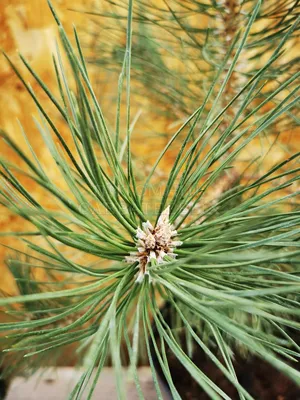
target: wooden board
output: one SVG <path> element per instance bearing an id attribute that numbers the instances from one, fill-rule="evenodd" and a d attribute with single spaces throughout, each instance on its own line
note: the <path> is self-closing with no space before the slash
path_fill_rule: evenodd
<path id="1" fill-rule="evenodd" d="M 82 371 L 67 367 L 63 367 L 53 371 L 47 371 L 43 374 L 36 375 L 27 380 L 21 377 L 15 378 L 11 384 L 6 400 L 66 400 L 75 384 L 81 375 Z M 114 373 L 112 368 L 104 368 L 102 372 L 93 396 L 93 400 L 118 400 L 116 390 Z M 138 369 L 138 373 L 145 400 L 156 400 L 157 396 L 152 379 L 150 367 L 143 367 Z M 129 378 L 124 369 L 124 381 L 126 384 L 126 398 L 129 400 L 138 400 L 139 398 L 133 380 Z M 171 398 L 160 384 L 164 400 L 171 400 Z M 85 400 L 86 396 L 81 399 Z"/>

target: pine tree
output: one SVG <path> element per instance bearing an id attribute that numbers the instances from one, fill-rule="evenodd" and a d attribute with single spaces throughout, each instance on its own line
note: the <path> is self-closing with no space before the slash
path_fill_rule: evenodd
<path id="1" fill-rule="evenodd" d="M 233 365 L 234 354 L 249 354 L 258 356 L 277 368 L 299 385 L 300 373 L 287 362 L 299 357 L 299 347 L 289 331 L 299 329 L 299 211 L 297 202 L 299 171 L 299 155 L 286 148 L 286 157 L 270 167 L 263 162 L 273 148 L 280 145 L 280 135 L 298 125 L 299 86 L 298 57 L 289 51 L 298 39 L 299 1 L 244 0 L 166 1 L 161 5 L 154 1 L 131 0 L 109 2 L 106 10 L 84 10 L 104 35 L 96 42 L 96 49 L 87 49 L 81 46 L 78 33 L 74 29 L 74 46 L 67 36 L 53 6 L 49 4 L 59 29 L 64 56 L 58 51 L 53 59 L 59 96 L 46 86 L 22 55 L 21 60 L 68 128 L 72 146 L 68 144 L 46 102 L 40 100 L 14 64 L 6 57 L 40 112 L 36 123 L 60 174 L 62 186 L 53 181 L 29 143 L 26 151 L 1 130 L 1 137 L 27 166 L 23 169 L 2 158 L 0 203 L 32 224 L 34 230 L 15 234 L 27 245 L 28 253 L 13 250 L 7 262 L 21 294 L 13 296 L 3 293 L 0 303 L 12 320 L 0 325 L 6 376 L 22 372 L 29 375 L 43 366 L 49 366 L 57 361 L 62 348 L 74 343 L 83 375 L 68 398 L 79 399 L 85 391 L 90 399 L 103 366 L 111 359 L 116 376 L 118 398 L 123 399 L 122 365 L 126 353 L 140 398 L 144 398 L 139 385 L 137 370 L 140 357 L 145 354 L 151 368 L 158 398 L 162 399 L 154 364 L 159 363 L 174 399 L 181 398 L 169 371 L 167 348 L 212 399 L 229 398 L 192 360 L 194 348 L 200 347 L 236 389 L 241 399 L 253 399 L 238 380 Z M 175 128 L 157 158 L 149 168 L 141 168 L 144 156 L 133 147 L 135 139 L 133 109 L 141 97 L 151 98 L 153 114 L 167 114 Z M 114 101 L 115 121 L 107 120 L 89 75 L 89 62 L 113 72 L 111 76 L 119 85 Z M 40 186 L 56 207 L 43 206 L 27 189 L 22 176 Z M 268 147 L 253 155 L 253 145 L 259 142 Z M 161 310 L 164 303 L 170 308 L 168 318 Z M 91 50 L 87 64 L 83 54 Z"/>

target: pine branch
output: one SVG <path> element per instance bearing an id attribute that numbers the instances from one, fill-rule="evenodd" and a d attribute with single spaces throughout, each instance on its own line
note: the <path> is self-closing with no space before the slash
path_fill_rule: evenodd
<path id="1" fill-rule="evenodd" d="M 246 168 L 236 175 L 241 156 L 252 144 L 280 121 L 289 126 L 297 121 L 296 110 L 299 104 L 299 75 L 293 60 L 277 70 L 285 50 L 297 34 L 298 22 L 294 19 L 295 2 L 280 2 L 276 7 L 268 2 L 257 2 L 244 19 L 248 22 L 238 35 L 238 27 L 223 27 L 231 36 L 224 55 L 208 48 L 207 29 L 200 30 L 187 23 L 186 17 L 199 13 L 213 19 L 225 9 L 214 1 L 211 6 L 194 1 L 167 3 L 165 8 L 140 1 L 127 4 L 111 2 L 112 7 L 126 10 L 127 37 L 115 105 L 117 132 L 111 129 L 95 93 L 78 35 L 75 29 L 73 46 L 50 2 L 50 7 L 57 24 L 68 66 L 58 50 L 54 64 L 59 95 L 55 96 L 22 55 L 21 61 L 46 95 L 46 100 L 41 101 L 15 65 L 6 57 L 37 107 L 40 116 L 36 121 L 37 128 L 51 154 L 60 176 L 60 186 L 53 181 L 27 140 L 28 152 L 1 130 L 1 138 L 24 163 L 23 170 L 5 158 L 0 160 L 1 191 L 0 204 L 32 224 L 32 231 L 14 235 L 27 245 L 27 253 L 17 252 L 7 261 L 20 293 L 15 297 L 3 292 L 0 303 L 11 320 L 0 325 L 8 376 L 19 370 L 31 374 L 41 366 L 56 362 L 61 349 L 72 344 L 76 345 L 84 372 L 68 398 L 81 399 L 84 392 L 90 399 L 103 366 L 110 359 L 115 369 L 118 397 L 123 398 L 121 367 L 124 344 L 128 353 L 130 369 L 135 375 L 140 353 L 147 353 L 159 399 L 160 395 L 154 365 L 154 353 L 164 374 L 174 398 L 181 398 L 170 374 L 166 348 L 181 363 L 203 390 L 213 399 L 229 398 L 192 360 L 193 346 L 200 346 L 245 400 L 252 398 L 238 381 L 231 358 L 234 353 L 257 355 L 280 370 L 299 385 L 300 373 L 287 363 L 299 358 L 299 346 L 290 338 L 288 329 L 299 329 L 299 208 L 297 204 L 299 173 L 299 154 L 294 154 L 268 168 L 261 169 L 263 158 L 252 154 Z M 212 64 L 205 74 L 205 85 L 189 104 L 183 98 L 184 114 L 192 107 L 192 111 L 161 151 L 150 171 L 138 171 L 134 163 L 144 159 L 133 151 L 131 110 L 135 66 L 134 51 L 135 47 L 134 32 L 137 22 L 147 24 L 158 36 L 162 28 L 175 43 L 184 29 L 182 44 L 189 54 L 197 51 L 221 58 L 220 62 Z M 236 76 L 240 56 L 255 46 L 255 51 L 265 46 L 266 37 L 269 41 L 266 60 L 244 75 L 245 81 L 238 88 Z M 66 141 L 56 120 L 46 106 L 47 102 L 53 106 L 68 130 L 73 146 Z M 42 205 L 28 187 L 29 180 L 35 182 L 53 206 Z M 168 159 L 170 152 L 176 155 L 170 169 L 159 180 L 155 175 L 162 160 Z M 160 310 L 160 303 L 169 302 L 173 318 L 172 324 Z M 126 83 L 126 124 L 122 122 L 122 90 Z M 257 22 L 263 18 L 274 19 L 268 28 L 256 31 Z M 190 337 L 188 351 L 182 344 L 179 333 L 183 330 Z M 196 52 L 195 59 L 188 60 L 198 73 L 202 71 Z M 104 15 L 123 23 L 124 18 L 115 12 Z M 233 2 L 224 4 L 233 12 L 229 19 L 237 12 Z M 153 190 L 151 198 L 147 190 L 151 183 Z M 241 4 L 247 8 L 253 5 L 251 1 Z M 223 177 L 229 171 L 234 171 L 227 180 Z M 271 91 L 266 85 L 276 82 Z"/>

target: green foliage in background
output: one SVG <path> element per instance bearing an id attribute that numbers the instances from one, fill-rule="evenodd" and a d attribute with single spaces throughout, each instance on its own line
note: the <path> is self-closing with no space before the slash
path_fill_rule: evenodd
<path id="1" fill-rule="evenodd" d="M 174 115 L 180 118 L 190 115 L 194 110 L 196 104 L 203 100 L 233 41 L 245 28 L 256 2 L 252 0 L 215 0 L 202 1 L 191 0 L 154 1 L 136 1 L 133 8 L 134 33 L 132 55 L 132 78 L 134 82 L 133 89 L 137 97 L 142 96 L 146 93 L 154 98 L 158 105 L 154 112 L 169 114 L 174 121 Z M 296 20 L 299 14 L 300 6 L 298 1 L 280 1 L 264 0 L 257 14 L 227 87 L 235 96 L 244 84 L 267 62 L 267 56 L 277 48 L 288 29 Z M 126 4 L 121 1 L 106 1 L 107 6 L 102 10 L 79 10 L 91 16 L 91 21 L 88 27 L 82 27 L 82 31 L 87 33 L 87 37 L 92 37 L 92 52 L 87 58 L 89 62 L 118 73 L 123 62 L 125 49 L 120 43 L 126 32 Z M 268 78 L 268 86 L 263 80 L 264 89 L 256 99 L 262 101 L 279 83 L 285 77 L 296 71 L 300 59 L 296 50 L 287 56 L 281 57 L 268 67 L 268 74 L 263 76 Z M 294 46 L 299 35 L 297 30 L 285 41 L 285 50 Z M 235 53 L 234 48 L 224 68 L 222 79 L 230 67 Z M 284 121 L 289 124 L 293 123 L 295 117 L 290 116 Z M 225 92 L 225 102 L 230 101 Z M 220 89 L 217 83 L 215 93 Z"/>

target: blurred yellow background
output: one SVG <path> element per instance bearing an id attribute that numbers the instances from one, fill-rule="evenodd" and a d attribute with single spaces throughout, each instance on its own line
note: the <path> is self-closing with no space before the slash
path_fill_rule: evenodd
<path id="1" fill-rule="evenodd" d="M 56 27 L 46 1 L 36 0 L 5 0 L 0 2 L 0 43 L 2 48 L 17 66 L 21 66 L 18 57 L 19 50 L 25 56 L 47 85 L 54 86 L 54 77 L 52 70 L 51 54 L 55 49 Z M 23 141 L 18 120 L 24 128 L 38 156 L 42 158 L 45 148 L 41 138 L 37 133 L 32 117 L 36 112 L 36 108 L 22 84 L 1 54 L 0 73 L 0 127 L 7 132 L 19 143 Z M 26 222 L 3 208 L 0 208 L 0 232 L 26 230 Z M 0 246 L 1 287 L 8 291 L 12 283 L 4 265 L 4 258 L 9 250 L 4 247 Z M 81 16 L 67 11 L 68 3 L 72 4 L 73 2 L 63 1 L 63 10 L 60 15 L 67 29 L 71 29 L 71 21 L 75 21 Z M 11 151 L 1 141 L 1 154 L 19 164 L 19 161 Z M 12 247 L 19 246 L 13 238 L 1 238 L 1 242 Z M 39 189 L 31 183 L 31 192 L 38 196 Z M 37 85 L 30 79 L 33 88 L 40 94 Z M 58 10 L 60 10 L 58 2 Z"/>
<path id="2" fill-rule="evenodd" d="M 51 53 L 55 51 L 55 40 L 57 36 L 56 25 L 47 6 L 46 0 L 2 0 L 0 4 L 0 46 L 24 72 L 24 76 L 28 79 L 42 100 L 45 96 L 21 66 L 18 57 L 18 51 L 22 51 L 23 55 L 28 59 L 35 70 L 50 88 L 55 90 L 56 85 L 51 58 Z M 47 171 L 55 177 L 55 169 L 52 169 L 51 159 L 39 134 L 38 134 L 31 115 L 36 114 L 36 108 L 33 102 L 5 59 L 1 55 L 0 72 L 0 127 L 8 133 L 19 143 L 25 143 L 20 131 L 19 120 L 25 129 L 29 139 L 37 154 L 43 161 L 44 165 L 48 166 Z M 88 29 L 89 16 L 67 10 L 71 7 L 85 7 L 102 6 L 104 2 L 89 0 L 52 0 L 56 8 L 67 32 L 72 34 L 72 24 L 84 23 Z M 0 207 L 0 232 L 15 231 L 23 231 L 27 229 L 26 222 Z M 10 249 L 0 246 L 1 288 L 13 293 L 16 289 L 12 284 L 11 279 L 5 267 L 5 256 Z M 151 115 L 151 113 L 139 123 L 147 125 L 152 124 L 152 131 L 168 133 L 170 122 L 164 117 Z M 281 140 L 285 143 L 292 141 L 295 148 L 299 146 L 297 137 L 300 132 L 284 132 Z M 140 152 L 149 153 L 148 149 L 154 145 L 153 138 L 147 142 L 143 141 L 135 145 Z M 272 164 L 284 157 L 284 151 L 277 146 L 276 153 L 272 153 L 267 161 Z M 31 193 L 41 202 L 48 202 L 41 193 L 39 188 L 30 182 Z M 1 142 L 0 154 L 19 163 L 14 154 Z M 6 245 L 20 248 L 21 244 L 14 239 L 1 237 L 1 243 Z M 155 146 L 159 149 L 166 139 L 166 138 L 155 140 Z M 253 152 L 259 151 L 261 143 L 253 143 Z M 144 99 L 145 108 L 151 109 L 151 100 Z M 104 85 L 101 89 L 102 95 L 107 90 L 112 90 Z M 99 73 L 95 70 L 94 75 Z M 63 130 L 63 121 L 61 125 Z"/>
<path id="3" fill-rule="evenodd" d="M 22 53 L 33 68 L 51 90 L 56 91 L 57 86 L 55 78 L 51 56 L 56 51 L 57 29 L 56 24 L 45 0 L 3 0 L 0 5 L 0 46 L 13 62 L 22 72 L 40 99 L 47 99 L 45 95 L 22 65 L 19 59 L 18 52 Z M 33 148 L 47 170 L 48 174 L 55 180 L 55 170 L 50 156 L 40 135 L 37 130 L 32 117 L 37 114 L 36 106 L 4 57 L 1 54 L 0 73 L 0 127 L 16 141 L 23 144 L 26 150 L 25 140 L 21 133 L 20 122 L 23 127 Z M 52 0 L 54 5 L 68 34 L 72 35 L 73 23 L 77 26 L 83 23 L 88 27 L 89 16 L 69 10 L 70 7 L 85 9 L 91 7 L 100 7 L 100 2 L 91 0 L 84 1 L 80 0 Z M 27 222 L 0 206 L 0 232 L 25 231 L 31 228 Z M 5 266 L 5 258 L 11 250 L 6 247 L 0 246 L 0 265 L 1 273 L 0 288 L 10 293 L 16 293 L 16 288 L 12 281 L 11 277 Z M 0 155 L 21 166 L 20 161 L 12 151 L 1 140 L 0 149 Z M 47 199 L 40 189 L 32 181 L 28 181 L 27 186 L 34 197 L 44 204 L 47 203 Z M 26 248 L 19 241 L 10 237 L 0 237 L 1 244 L 20 249 Z M 155 117 L 155 129 L 159 131 L 167 131 L 169 122 L 161 117 Z M 136 142 L 135 147 L 144 153 L 148 152 L 147 146 L 151 145 L 152 138 L 146 142 Z M 64 133 L 65 126 L 58 116 L 57 124 Z M 104 84 L 101 88 L 102 97 L 106 90 L 112 91 L 117 88 L 107 88 Z M 143 123 L 149 125 L 149 115 L 148 119 L 144 118 Z M 144 99 L 144 107 L 148 108 L 147 99 Z M 66 140 L 72 145 L 66 131 Z M 99 72 L 96 68 L 95 74 L 99 79 Z"/>

